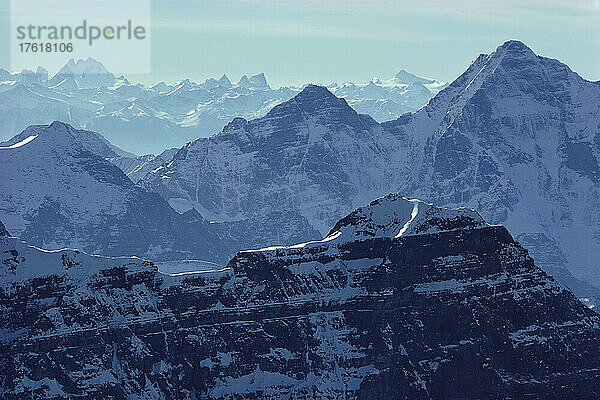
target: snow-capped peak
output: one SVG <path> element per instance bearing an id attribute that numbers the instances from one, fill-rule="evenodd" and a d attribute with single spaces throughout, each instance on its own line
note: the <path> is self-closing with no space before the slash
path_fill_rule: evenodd
<path id="1" fill-rule="evenodd" d="M 357 209 L 344 218 L 338 221 L 327 237 L 342 241 L 347 241 L 380 237 L 399 238 L 397 237 L 426 234 L 464 229 L 475 229 L 489 226 L 476 211 L 463 208 L 456 209 L 442 208 L 433 205 L 416 199 L 409 199 L 396 194 L 389 194 L 385 196 L 375 200 L 368 205 Z"/>
<path id="2" fill-rule="evenodd" d="M 86 88 L 108 86 L 114 85 L 116 80 L 113 74 L 105 68 L 105 66 L 100 62 L 90 57 L 84 60 L 81 59 L 76 61 L 71 59 L 54 75 L 50 81 L 51 84 L 56 85 L 68 77 L 73 77 L 75 81 L 80 88 Z"/>
<path id="3" fill-rule="evenodd" d="M 86 60 L 80 59 L 76 61 L 72 58 L 58 71 L 57 75 L 64 74 L 100 74 L 113 75 L 106 68 L 102 63 L 96 60 L 89 56 Z"/>
<path id="4" fill-rule="evenodd" d="M 228 77 L 227 78 L 226 74 L 222 74 L 224 75 L 219 79 L 219 85 L 224 87 L 228 88 L 232 87 L 232 84 Z"/>
<path id="5" fill-rule="evenodd" d="M 420 83 L 421 84 L 431 84 L 436 82 L 435 80 L 421 77 L 411 73 L 404 70 L 400 70 L 393 78 L 397 83 L 410 84 Z"/>
<path id="6" fill-rule="evenodd" d="M 253 85 L 254 87 L 258 88 L 262 88 L 266 89 L 269 88 L 266 78 L 264 74 L 265 73 L 259 73 L 261 74 L 253 75 L 249 80 Z"/>

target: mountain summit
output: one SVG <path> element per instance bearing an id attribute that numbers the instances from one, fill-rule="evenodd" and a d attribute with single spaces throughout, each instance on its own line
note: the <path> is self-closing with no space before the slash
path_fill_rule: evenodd
<path id="1" fill-rule="evenodd" d="M 50 83 L 55 85 L 59 84 L 66 79 L 73 79 L 79 88 L 93 88 L 105 86 L 111 86 L 115 84 L 116 80 L 113 74 L 107 70 L 102 63 L 90 57 L 84 60 L 82 59 L 76 61 L 72 58 L 50 79 Z"/>
<path id="2" fill-rule="evenodd" d="M 266 116 L 248 122 L 242 119 L 235 119 L 222 133 L 206 139 L 198 139 L 183 147 L 170 164 L 148 175 L 141 184 L 149 190 L 156 191 L 172 203 L 182 207 L 180 211 L 194 208 L 208 218 L 221 221 L 264 215 L 271 209 L 300 214 L 325 234 L 332 218 L 328 213 L 336 216 L 341 203 L 323 198 L 324 202 L 318 204 L 313 196 L 332 190 L 332 197 L 346 204 L 343 208 L 355 206 L 340 199 L 352 186 L 340 186 L 341 182 L 367 182 L 385 166 L 381 161 L 380 153 L 387 151 L 375 145 L 376 133 L 386 134 L 370 116 L 357 114 L 344 100 L 336 97 L 325 87 L 310 85 L 290 100 L 274 107 Z M 278 237 L 287 237 L 289 232 L 281 232 L 275 223 L 275 230 L 264 241 L 269 243 L 276 242 Z M 360 155 L 353 154 L 353 145 L 362 150 Z M 227 177 L 238 176 L 234 181 Z"/>
<path id="3" fill-rule="evenodd" d="M 10 141 L 0 144 L 0 164 L 4 165 L 0 185 L 0 213 L 7 230 L 16 236 L 51 250 L 68 247 L 81 249 L 92 253 L 117 256 L 135 255 L 157 259 L 194 257 L 224 262 L 232 252 L 220 237 L 220 231 L 194 212 L 181 215 L 172 210 L 167 203 L 156 194 L 146 192 L 133 184 L 120 169 L 104 158 L 116 155 L 112 149 L 94 133 L 75 129 L 65 123 L 55 122 L 46 126 L 32 126 Z"/>
<path id="4" fill-rule="evenodd" d="M 478 209 L 489 222 L 506 224 L 519 238 L 522 234 L 534 258 L 556 260 L 547 265 L 540 264 L 581 294 L 599 291 L 580 282 L 585 281 L 600 288 L 600 265 L 591 255 L 599 251 L 600 203 L 595 200 L 600 196 L 599 176 L 600 138 L 597 128 L 600 123 L 600 87 L 595 83 L 583 79 L 561 62 L 537 55 L 520 41 L 507 41 L 491 54 L 478 57 L 463 74 L 437 95 L 421 111 L 384 125 L 385 129 L 412 142 L 412 151 L 420 155 L 413 160 L 412 180 L 415 190 L 407 192 L 437 203 L 451 206 L 464 205 Z M 564 271 L 567 267 L 578 281 Z"/>

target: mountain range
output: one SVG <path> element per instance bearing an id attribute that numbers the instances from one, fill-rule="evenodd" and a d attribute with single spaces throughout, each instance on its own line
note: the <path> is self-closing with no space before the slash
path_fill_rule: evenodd
<path id="1" fill-rule="evenodd" d="M 106 255 L 136 255 L 162 261 L 189 257 L 222 264 L 238 250 L 320 239 L 335 221 L 361 204 L 391 191 L 447 206 L 477 208 L 489 222 L 506 225 L 543 268 L 584 298 L 600 294 L 599 266 L 593 255 L 597 252 L 600 222 L 598 174 L 600 89 L 597 82 L 586 81 L 557 60 L 538 56 L 520 41 L 508 41 L 491 54 L 481 54 L 464 73 L 419 110 L 383 124 L 357 112 L 325 87 L 309 85 L 289 100 L 272 108 L 265 116 L 252 120 L 236 117 L 216 135 L 193 140 L 181 148 L 169 149 L 157 156 L 136 156 L 119 149 L 97 134 L 59 123 L 32 127 L 0 146 L 1 164 L 8 166 L 3 174 L 0 207 L 8 231 L 36 245 L 52 249 L 71 247 Z M 90 83 L 82 66 L 70 70 L 75 81 Z M 240 83 L 264 87 L 267 81 L 254 77 Z"/>
<path id="2" fill-rule="evenodd" d="M 106 258 L 69 250 L 48 252 L 11 237 L 0 236 L 0 395 L 5 399 L 95 399 L 118 398 L 176 399 L 272 399 L 291 398 L 346 399 L 551 398 L 597 398 L 600 394 L 599 316 L 538 267 L 504 227 L 488 225 L 476 211 L 447 209 L 390 194 L 356 210 L 337 222 L 326 239 L 292 246 L 240 252 L 224 268 L 172 275 L 161 273 L 151 262 L 133 258 Z"/>
<path id="3" fill-rule="evenodd" d="M 97 254 L 116 256 L 136 255 L 157 260 L 197 259 L 205 261 L 224 263 L 239 249 L 260 247 L 270 231 L 279 231 L 278 242 L 292 243 L 307 237 L 318 237 L 318 232 L 299 214 L 289 212 L 284 216 L 279 210 L 238 220 L 221 223 L 209 222 L 195 210 L 179 214 L 158 195 L 135 185 L 111 160 L 120 160 L 128 156 L 109 144 L 99 134 L 74 128 L 61 122 L 55 122 L 47 126 L 31 126 L 9 141 L 0 143 L 0 164 L 4 166 L 0 183 L 0 213 L 8 230 L 14 235 L 49 250 L 74 248 Z"/>
<path id="4" fill-rule="evenodd" d="M 323 235 L 336 220 L 361 204 L 389 192 L 397 192 L 445 206 L 476 208 L 489 222 L 505 224 L 548 272 L 583 296 L 597 295 L 600 290 L 600 266 L 594 256 L 600 249 L 599 167 L 600 145 L 600 84 L 582 78 L 559 61 L 537 55 L 520 41 L 508 41 L 490 54 L 481 54 L 461 76 L 441 91 L 419 110 L 383 124 L 366 115 L 359 114 L 325 87 L 310 85 L 292 99 L 276 106 L 263 117 L 249 121 L 237 117 L 217 135 L 192 141 L 177 151 L 171 160 L 147 174 L 139 183 L 149 191 L 157 192 L 179 212 L 195 209 L 209 220 L 220 222 L 242 219 L 278 210 L 298 213 Z M 279 232 L 275 231 L 263 241 L 271 243 Z"/>
<path id="5" fill-rule="evenodd" d="M 71 61 L 52 77 L 43 69 L 13 74 L 0 70 L 0 114 L 9 128 L 56 115 L 64 120 L 31 125 L 0 145 L 0 398 L 5 399 L 393 399 L 600 399 L 600 317 L 594 310 L 600 298 L 600 266 L 595 257 L 600 249 L 600 82 L 586 81 L 559 61 L 539 56 L 521 42 L 509 40 L 491 53 L 478 56 L 461 76 L 448 85 L 401 72 L 390 80 L 271 90 L 263 74 L 243 78 L 235 85 L 225 77 L 199 84 L 188 81 L 145 88 L 115 77 L 95 60 Z M 207 121 L 201 111 L 189 113 L 205 95 L 219 111 L 228 97 L 250 106 L 212 136 L 196 138 L 181 146 L 176 142 Z M 127 145 L 146 137 L 154 155 L 135 155 Z M 106 119 L 109 112 L 111 133 L 79 129 Z M 389 116 L 423 101 L 427 104 L 388 122 Z M 183 132 L 182 110 L 191 119 Z M 378 115 L 362 115 L 363 107 Z"/>
<path id="6" fill-rule="evenodd" d="M 294 86 L 271 89 L 263 73 L 249 77 L 245 75 L 236 83 L 232 83 L 225 74 L 219 79 L 210 78 L 200 84 L 186 79 L 170 84 L 162 82 L 149 87 L 129 82 L 124 76 L 116 77 L 98 61 L 89 58 L 76 62 L 72 59 L 54 75 L 49 75 L 47 70 L 39 68 L 35 71 L 26 70 L 12 74 L 5 70 L 0 70 L 0 140 L 9 139 L 30 125 L 49 124 L 57 119 L 78 128 L 99 132 L 115 145 L 127 151 L 139 154 L 157 154 L 170 147 L 178 147 L 195 138 L 209 136 L 219 131 L 235 117 L 256 118 L 264 115 L 275 105 L 288 100 L 302 89 Z M 340 96 L 346 97 L 357 110 L 368 113 L 382 120 L 393 119 L 404 113 L 421 107 L 446 84 L 438 81 L 419 77 L 401 70 L 394 78 L 386 80 L 374 79 L 367 83 L 331 84 L 331 90 Z"/>

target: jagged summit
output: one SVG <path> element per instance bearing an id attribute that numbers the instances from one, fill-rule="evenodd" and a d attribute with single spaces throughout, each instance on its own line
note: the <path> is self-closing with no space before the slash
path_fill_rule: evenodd
<path id="1" fill-rule="evenodd" d="M 309 115 L 312 113 L 319 113 L 334 110 L 347 112 L 357 114 L 347 103 L 344 99 L 336 97 L 333 93 L 323 86 L 309 84 L 298 94 L 289 101 L 274 108 L 272 111 L 279 107 L 289 104 L 299 108 L 303 112 Z"/>
<path id="2" fill-rule="evenodd" d="M 264 72 L 259 74 L 255 75 L 250 78 L 250 82 L 252 83 L 254 87 L 259 88 L 269 88 Z"/>
<path id="3" fill-rule="evenodd" d="M 86 58 L 88 59 L 80 59 L 76 61 L 72 58 L 59 70 L 57 74 L 80 74 L 84 73 L 89 74 L 105 74 L 112 75 L 104 65 L 104 64 L 97 60 L 91 57 Z"/>
<path id="4" fill-rule="evenodd" d="M 426 234 L 463 229 L 473 229 L 488 226 L 483 219 L 476 211 L 464 208 L 460 209 L 441 208 L 417 199 L 409 199 L 398 194 L 392 193 L 375 200 L 366 206 L 357 209 L 336 223 L 328 236 L 338 238 L 343 241 L 381 237 L 397 238 L 403 236 Z"/>
<path id="5" fill-rule="evenodd" d="M 249 78 L 247 75 L 243 75 L 238 82 L 237 86 L 249 89 L 270 89 L 268 84 L 264 72 L 259 74 L 253 75 Z"/>
<path id="6" fill-rule="evenodd" d="M 423 78 L 416 75 L 405 70 L 400 70 L 395 76 L 394 74 L 394 79 L 399 82 L 409 84 L 417 84 L 415 83 L 424 84 L 429 84 L 437 82 L 432 79 Z"/>
<path id="7" fill-rule="evenodd" d="M 114 85 L 116 81 L 116 79 L 112 73 L 100 62 L 90 57 L 84 60 L 81 59 L 76 61 L 72 58 L 49 80 L 49 84 L 56 86 L 57 85 L 66 78 L 73 77 L 79 88 L 85 88 L 106 87 Z"/>

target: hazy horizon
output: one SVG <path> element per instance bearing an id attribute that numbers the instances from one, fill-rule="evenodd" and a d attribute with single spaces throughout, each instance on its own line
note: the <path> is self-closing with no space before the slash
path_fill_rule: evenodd
<path id="1" fill-rule="evenodd" d="M 452 81 L 481 53 L 490 53 L 507 40 L 520 40 L 538 54 L 560 60 L 587 80 L 600 80 L 600 46 L 597 39 L 600 35 L 600 8 L 598 0 L 544 2 L 537 0 L 523 2 L 473 1 L 427 1 L 414 8 L 414 2 L 379 0 L 364 5 L 358 2 L 274 1 L 189 1 L 167 2 L 163 0 L 153 0 L 152 5 L 152 72 L 148 74 L 125 74 L 131 81 L 150 84 L 162 81 L 171 82 L 186 78 L 199 81 L 225 74 L 234 82 L 244 75 L 249 76 L 264 72 L 273 87 L 314 83 L 329 84 L 333 82 L 365 81 L 375 77 L 388 79 L 401 70 L 443 81 Z M 8 35 L 10 0 L 0 0 L 0 29 Z M 8 42 L 0 42 L 0 67 L 9 69 Z M 110 71 L 110 60 L 97 57 Z M 52 73 L 60 67 L 55 65 L 44 65 Z M 65 55 L 64 64 L 71 56 Z"/>

